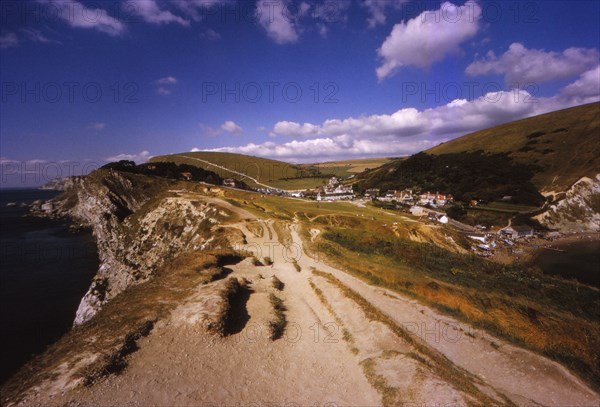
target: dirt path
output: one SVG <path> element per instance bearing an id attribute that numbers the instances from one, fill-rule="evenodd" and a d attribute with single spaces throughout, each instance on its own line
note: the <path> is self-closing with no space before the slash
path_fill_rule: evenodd
<path id="1" fill-rule="evenodd" d="M 251 257 L 229 268 L 229 276 L 249 280 L 249 292 L 235 307 L 236 323 L 229 335 L 222 337 L 207 332 L 201 320 L 224 280 L 201 286 L 165 319 L 157 323 L 153 331 L 138 343 L 139 349 L 128 357 L 128 366 L 121 374 L 110 376 L 91 387 L 81 387 L 51 398 L 41 396 L 30 405 L 137 406 L 225 406 L 275 403 L 279 405 L 342 406 L 414 405 L 493 406 L 598 406 L 600 397 L 560 365 L 527 351 L 520 349 L 395 293 L 371 286 L 344 272 L 307 256 L 295 224 L 287 225 L 293 241 L 289 248 L 280 244 L 272 223 L 216 198 L 198 197 L 237 213 L 240 223 L 226 226 L 238 228 L 246 238 L 246 250 L 253 252 L 257 259 L 272 258 L 273 266 L 255 266 Z M 273 294 L 280 298 L 286 309 L 287 326 L 281 339 L 271 340 L 269 325 L 276 315 L 269 297 Z M 271 280 L 274 275 L 283 283 L 282 289 L 276 288 Z M 325 273 L 312 273 L 312 267 Z M 414 335 L 403 335 L 407 330 Z"/>
<path id="2" fill-rule="evenodd" d="M 204 312 L 204 299 L 210 294 L 208 285 L 199 287 L 199 294 L 191 297 L 177 308 L 167 320 L 159 322 L 149 336 L 139 341 L 139 350 L 130 356 L 127 369 L 120 375 L 114 375 L 89 388 L 79 388 L 52 399 L 40 400 L 39 405 L 61 405 L 70 404 L 96 406 L 133 405 L 196 406 L 208 403 L 221 406 L 240 405 L 290 404 L 318 406 L 376 406 L 380 405 L 380 396 L 370 385 L 358 366 L 359 360 L 339 338 L 328 337 L 326 325 L 333 320 L 308 285 L 307 272 L 298 273 L 290 262 L 286 262 L 275 232 L 269 222 L 257 221 L 264 230 L 261 238 L 255 235 L 241 222 L 238 226 L 247 238 L 249 250 L 258 249 L 257 258 L 268 256 L 274 261 L 273 266 L 256 267 L 247 259 L 231 267 L 230 277 L 246 278 L 250 281 L 251 294 L 243 308 L 248 315 L 241 330 L 223 338 L 206 332 L 198 316 Z M 285 304 L 288 325 L 283 337 L 274 341 L 270 339 L 268 323 L 273 317 L 273 309 L 269 301 L 271 292 L 280 297 Z M 283 290 L 275 290 L 270 279 L 275 274 L 284 284 Z M 241 218 L 255 221 L 251 214 L 239 208 L 232 207 Z"/>
<path id="3" fill-rule="evenodd" d="M 502 340 L 449 317 L 441 315 L 432 309 L 417 302 L 385 289 L 374 287 L 346 273 L 304 255 L 300 262 L 303 267 L 313 267 L 332 274 L 346 286 L 355 291 L 372 305 L 419 338 L 431 348 L 440 352 L 458 367 L 464 369 L 483 381 L 498 393 L 503 395 L 519 406 L 599 406 L 600 396 L 566 369 L 557 363 L 536 354 L 509 344 Z M 296 230 L 292 230 L 292 238 L 295 245 L 302 246 L 302 242 Z"/>
<path id="4" fill-rule="evenodd" d="M 260 182 L 256 179 L 248 175 L 225 167 L 205 160 L 193 157 L 182 155 L 181 157 L 200 162 L 223 170 L 240 176 L 251 180 L 258 185 L 268 188 L 275 188 L 273 187 L 268 185 Z"/>

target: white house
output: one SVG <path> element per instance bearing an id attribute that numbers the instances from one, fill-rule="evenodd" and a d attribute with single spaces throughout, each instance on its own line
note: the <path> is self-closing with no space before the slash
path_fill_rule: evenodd
<path id="1" fill-rule="evenodd" d="M 446 195 L 437 193 L 435 194 L 428 192 L 425 194 L 421 194 L 419 197 L 419 203 L 423 205 L 429 204 L 436 206 L 443 206 L 453 200 L 452 195 Z"/>
<path id="2" fill-rule="evenodd" d="M 426 214 L 425 209 L 422 207 L 418 206 L 414 206 L 410 208 L 410 213 L 414 216 L 422 216 Z"/>

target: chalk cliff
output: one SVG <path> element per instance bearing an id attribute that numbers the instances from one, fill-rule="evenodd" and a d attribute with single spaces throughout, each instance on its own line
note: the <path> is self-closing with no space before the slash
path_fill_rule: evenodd
<path id="1" fill-rule="evenodd" d="M 166 262 L 185 251 L 202 249 L 215 240 L 210 228 L 230 215 L 209 203 L 181 197 L 170 188 L 176 187 L 176 182 L 165 179 L 109 170 L 99 170 L 82 179 L 48 204 L 33 208 L 33 212 L 41 216 L 71 218 L 80 226 L 91 228 L 97 243 L 100 267 L 78 308 L 74 324 L 78 325 L 92 318 L 104 304 L 129 287 L 148 280 L 154 271 Z"/>

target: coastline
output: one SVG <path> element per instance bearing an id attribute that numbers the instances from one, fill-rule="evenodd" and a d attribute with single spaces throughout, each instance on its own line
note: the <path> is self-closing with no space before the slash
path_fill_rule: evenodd
<path id="1" fill-rule="evenodd" d="M 3 366 L 0 370 L 0 381 L 6 380 L 35 355 L 40 353 L 70 330 L 78 305 L 98 268 L 98 255 L 96 242 L 91 232 L 87 230 L 74 231 L 70 219 L 54 219 L 36 216 L 31 210 L 33 202 L 40 200 L 44 202 L 56 196 L 58 192 L 33 189 L 3 190 L 0 205 L 1 240 L 2 244 L 0 274 L 2 282 L 0 289 L 2 306 L 1 319 L 3 328 L 2 351 Z M 16 201 L 15 207 L 7 204 Z"/>

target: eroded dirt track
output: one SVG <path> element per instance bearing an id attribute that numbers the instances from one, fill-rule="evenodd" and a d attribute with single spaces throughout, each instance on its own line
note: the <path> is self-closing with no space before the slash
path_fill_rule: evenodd
<path id="1" fill-rule="evenodd" d="M 271 258 L 273 265 L 255 266 L 252 257 L 230 267 L 228 276 L 248 281 L 248 292 L 234 307 L 236 318 L 226 337 L 208 333 L 202 322 L 203 315 L 211 312 L 206 300 L 221 282 L 201 286 L 166 319 L 158 322 L 152 333 L 138 342 L 139 350 L 129 357 L 127 369 L 119 375 L 113 375 L 90 387 L 81 387 L 50 398 L 40 395 L 25 404 L 106 406 L 110 405 L 169 406 L 290 404 L 318 406 L 441 405 L 598 406 L 600 397 L 559 364 L 511 345 L 393 292 L 374 287 L 342 271 L 306 255 L 295 224 L 288 225 L 293 249 L 283 247 L 270 221 L 258 219 L 250 213 L 218 199 L 202 197 L 238 214 L 241 222 L 228 226 L 240 229 L 246 238 L 246 250 L 253 251 L 257 259 Z M 270 326 L 275 313 L 269 297 L 273 294 L 280 298 L 286 309 L 287 325 L 282 338 L 275 340 L 270 339 Z M 272 276 L 284 283 L 280 290 L 274 286 Z"/>

